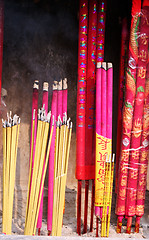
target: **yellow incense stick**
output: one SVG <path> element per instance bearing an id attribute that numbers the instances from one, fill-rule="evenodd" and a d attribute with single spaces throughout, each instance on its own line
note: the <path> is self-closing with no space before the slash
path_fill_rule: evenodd
<path id="1" fill-rule="evenodd" d="M 59 198 L 57 202 L 57 207 L 59 210 L 57 214 L 57 232 L 56 236 L 60 236 L 61 234 L 61 225 L 63 212 L 64 202 L 64 191 L 63 189 L 64 185 L 64 181 L 65 177 L 64 175 L 65 159 L 66 149 L 67 133 L 67 129 L 66 125 L 62 125 L 64 126 L 64 133 L 62 141 L 63 141 L 62 157 L 61 162 L 61 166 L 59 180 L 59 188 L 58 193 L 59 191 Z"/>
<path id="2" fill-rule="evenodd" d="M 10 164 L 11 148 L 11 128 L 10 126 L 6 128 L 7 134 L 7 150 L 6 165 L 6 213 L 5 211 L 6 215 L 6 219 L 7 217 L 6 221 L 7 221 L 7 218 L 8 220 L 10 215 L 9 204 L 9 180 L 10 168 Z M 9 222 L 6 222 L 6 229 L 6 234 L 8 234 L 9 224 Z"/>
<path id="3" fill-rule="evenodd" d="M 14 186 L 15 172 L 16 168 L 15 163 L 16 165 L 15 158 L 16 143 L 17 135 L 17 125 L 13 125 L 11 129 L 12 129 L 11 140 L 11 149 L 10 164 L 10 168 L 9 185 L 9 193 L 8 197 L 9 201 L 9 217 L 7 221 L 9 223 L 7 223 L 8 225 L 7 234 L 11 234 L 12 224 L 12 219 L 13 203 Z"/>
<path id="4" fill-rule="evenodd" d="M 112 198 L 113 185 L 113 181 L 114 167 L 114 159 L 115 155 L 113 153 L 112 163 L 110 164 L 112 164 L 111 168 L 111 172 L 110 187 L 110 195 L 109 210 L 108 214 L 107 227 L 107 238 L 109 235 L 110 222 L 111 212 Z"/>
<path id="5" fill-rule="evenodd" d="M 42 179 L 41 184 L 41 190 L 40 192 L 38 206 L 36 216 L 35 222 L 34 224 L 33 235 L 35 235 L 36 228 L 38 217 L 40 205 L 42 195 L 42 191 L 44 184 L 45 178 L 47 167 L 48 162 L 49 158 L 49 156 L 51 144 L 53 133 L 54 124 L 54 120 L 53 118 L 53 122 L 50 134 L 50 136 L 48 144 L 46 157 L 44 170 Z"/>
<path id="6" fill-rule="evenodd" d="M 6 124 L 3 120 L 3 210 L 2 225 L 2 232 L 5 233 L 6 233 L 6 228 L 5 230 L 6 222 Z"/>
<path id="7" fill-rule="evenodd" d="M 35 188 L 36 178 L 36 173 L 38 168 L 40 156 L 41 150 L 41 144 L 40 144 L 42 140 L 44 124 L 43 123 L 41 120 L 38 120 L 37 135 L 36 146 L 35 150 L 34 165 L 32 180 L 32 183 L 30 195 L 30 203 L 28 209 L 28 213 L 26 217 L 27 218 L 26 221 L 25 231 L 24 234 L 27 235 L 29 234 L 30 230 L 30 224 L 32 216 L 33 203 L 34 199 Z"/>
<path id="8" fill-rule="evenodd" d="M 37 212 L 37 207 L 39 203 L 38 202 L 39 195 L 41 182 L 43 169 L 45 156 L 47 143 L 48 137 L 49 127 L 49 123 L 47 122 L 46 121 L 45 126 L 43 140 L 42 145 L 41 143 L 42 147 L 41 154 L 39 163 L 38 170 L 36 177 L 37 180 L 36 181 L 35 192 L 33 204 L 34 208 L 32 212 L 32 221 L 30 226 L 30 230 L 31 234 L 33 234 L 34 224 Z"/>
<path id="9" fill-rule="evenodd" d="M 30 161 L 29 175 L 28 188 L 27 200 L 26 209 L 26 217 L 28 213 L 29 201 L 30 190 L 31 178 L 32 167 L 33 161 L 33 155 L 34 141 L 34 137 L 35 131 L 34 133 L 35 129 L 35 108 L 34 110 L 33 117 L 32 132 L 32 141 L 31 146 Z M 26 220 L 28 218 L 25 218 L 25 222 Z M 26 221 L 25 224 L 26 226 Z"/>
<path id="10" fill-rule="evenodd" d="M 111 155 L 110 155 L 108 163 L 108 167 L 107 178 L 106 195 L 105 208 L 104 224 L 104 233 L 103 231 L 104 237 L 106 237 L 106 232 L 107 218 L 107 213 L 109 204 L 110 190 L 110 185 L 111 171 Z"/>
<path id="11" fill-rule="evenodd" d="M 59 205 L 59 216 L 58 223 L 57 236 L 61 236 L 62 225 L 63 217 L 63 209 L 65 197 L 66 178 L 67 176 L 68 162 L 70 146 L 71 137 L 72 129 L 72 124 L 69 132 L 68 134 L 68 126 L 66 131 L 65 146 L 65 153 L 63 169 L 62 173 L 61 186 L 60 198 Z M 69 133 L 69 137 L 68 135 Z"/>

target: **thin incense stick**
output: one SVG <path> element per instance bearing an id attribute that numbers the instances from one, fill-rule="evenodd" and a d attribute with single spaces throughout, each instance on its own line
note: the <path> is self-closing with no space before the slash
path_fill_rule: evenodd
<path id="1" fill-rule="evenodd" d="M 42 103 L 42 107 L 44 107 L 46 115 L 48 112 L 48 89 L 49 85 L 48 82 L 44 82 L 43 85 L 43 94 Z M 37 224 L 38 231 L 38 235 L 40 235 L 40 230 L 42 226 L 42 222 L 43 206 L 43 197 L 44 191 L 43 189 L 42 196 L 40 206 L 38 219 Z M 44 172 L 44 167 L 43 170 Z"/>
<path id="2" fill-rule="evenodd" d="M 6 121 L 2 120 L 3 122 L 3 209 L 2 224 L 2 231 L 5 235 L 6 234 L 6 230 L 5 225 L 6 227 L 6 223 L 5 220 L 6 222 L 5 216 L 6 218 L 6 196 L 7 198 L 6 193 L 6 165 L 7 151 L 6 132 Z"/>
<path id="3" fill-rule="evenodd" d="M 1 90 L 2 74 L 2 69 L 3 53 L 3 42 L 4 26 L 4 1 L 2 0 L 0 0 L 0 106 L 1 104 Z"/>
<path id="4" fill-rule="evenodd" d="M 112 162 L 111 165 L 112 163 L 111 169 L 111 173 L 110 188 L 110 194 L 109 209 L 108 213 L 107 226 L 107 237 L 109 237 L 109 233 L 110 223 L 111 212 L 112 198 L 113 185 L 113 181 L 114 169 L 114 162 L 115 154 L 113 154 Z"/>
<path id="5" fill-rule="evenodd" d="M 53 129 L 53 132 L 51 145 L 49 157 L 49 170 L 48 187 L 48 208 L 47 223 L 47 227 L 48 233 L 50 236 L 52 229 L 52 225 L 53 207 L 53 195 L 54 177 L 54 160 L 55 146 L 56 128 L 56 121 L 55 121 Z M 57 118 L 57 81 L 55 81 L 53 85 L 53 93 L 52 98 L 51 111 L 52 117 L 53 115 L 56 120 Z M 52 121 L 50 124 L 50 131 L 52 127 Z"/>

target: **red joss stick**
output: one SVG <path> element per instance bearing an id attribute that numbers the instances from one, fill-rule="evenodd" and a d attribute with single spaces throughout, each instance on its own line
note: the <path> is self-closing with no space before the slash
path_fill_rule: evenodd
<path id="1" fill-rule="evenodd" d="M 85 203 L 84 208 L 85 206 L 84 215 L 84 233 L 88 232 L 87 231 L 87 221 L 88 203 L 88 199 L 89 179 L 94 179 L 95 171 L 95 163 L 94 146 L 95 142 L 94 141 L 94 133 L 95 129 L 94 129 L 95 107 L 95 71 L 96 65 L 95 67 L 96 59 L 96 40 L 97 18 L 97 0 L 94 0 L 89 2 L 89 18 L 88 39 L 88 51 L 87 68 L 87 72 L 86 93 L 86 109 L 85 126 L 86 124 L 85 131 L 86 136 L 85 145 L 85 176 L 84 180 L 85 179 L 86 180 L 85 185 Z"/>
<path id="2" fill-rule="evenodd" d="M 77 203 L 79 204 L 81 201 L 81 185 L 80 181 L 85 178 L 85 120 L 86 98 L 86 75 L 87 53 L 87 39 L 88 17 L 88 0 L 80 0 L 79 17 L 79 34 L 78 55 L 78 74 L 77 95 L 77 109 L 76 130 L 76 177 L 79 181 L 78 182 L 78 188 Z M 77 206 L 77 233 L 80 234 L 81 232 L 81 204 Z"/>
<path id="3" fill-rule="evenodd" d="M 144 204 L 145 200 L 146 184 L 147 172 L 148 160 L 149 142 L 149 138 L 148 134 L 149 130 L 149 120 L 148 122 L 149 116 L 149 64 L 148 62 L 147 69 L 147 73 L 145 91 L 145 101 L 144 108 L 143 125 L 143 129 L 141 143 L 142 148 L 140 150 L 140 154 L 138 176 L 137 192 L 136 211 L 135 213 L 136 215 L 135 232 L 139 233 L 140 220 L 144 213 Z"/>
<path id="4" fill-rule="evenodd" d="M 118 175 L 119 160 L 120 154 L 120 149 L 122 129 L 122 113 L 124 98 L 124 91 L 125 81 L 126 63 L 126 57 L 127 53 L 128 37 L 127 20 L 125 17 L 122 22 L 122 27 L 121 44 L 121 48 L 120 65 L 119 84 L 118 109 L 117 129 L 117 143 L 116 154 L 116 158 L 115 183 L 115 192 L 117 193 Z"/>
<path id="5" fill-rule="evenodd" d="M 149 25 L 148 27 L 149 16 L 148 12 L 145 6 L 144 6 L 141 13 L 140 26 L 138 46 L 138 61 L 137 72 L 136 91 L 136 95 L 134 108 L 133 123 L 132 131 L 131 144 L 131 151 L 128 176 L 127 200 L 126 203 L 126 215 L 128 216 L 127 225 L 127 233 L 131 233 L 131 227 L 132 217 L 135 216 L 136 204 L 136 198 L 137 188 L 139 164 L 140 150 L 141 140 L 142 128 L 143 118 L 144 98 L 145 84 L 146 76 L 146 72 L 148 57 L 148 41 Z"/>
<path id="6" fill-rule="evenodd" d="M 125 100 L 123 110 L 122 130 L 121 147 L 119 165 L 119 170 L 118 187 L 116 205 L 116 213 L 118 217 L 117 230 L 117 232 L 121 233 L 122 220 L 125 214 L 126 195 L 127 183 L 128 166 L 129 160 L 129 154 L 131 135 L 132 126 L 133 114 L 134 104 L 136 89 L 136 69 L 138 57 L 137 42 L 136 38 L 137 27 L 141 6 L 141 1 L 139 0 L 133 0 L 132 3 L 132 14 L 131 12 L 132 18 L 131 22 L 130 39 L 129 46 L 128 61 L 128 65 L 126 73 L 126 79 Z"/>
<path id="7" fill-rule="evenodd" d="M 96 59 L 96 63 L 101 62 L 105 61 L 104 60 L 104 50 L 105 34 L 105 30 L 106 14 L 106 4 L 107 4 L 106 0 L 101 0 L 103 1 L 98 1 L 97 8 L 97 48 Z"/>

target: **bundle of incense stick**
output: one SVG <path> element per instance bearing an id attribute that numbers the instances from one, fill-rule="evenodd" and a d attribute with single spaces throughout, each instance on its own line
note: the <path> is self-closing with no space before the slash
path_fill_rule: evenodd
<path id="1" fill-rule="evenodd" d="M 105 172 L 104 191 L 103 204 L 103 208 L 101 222 L 101 237 L 108 237 L 109 235 L 110 220 L 111 214 L 112 195 L 113 183 L 114 164 L 114 159 L 115 155 L 113 153 L 113 157 L 111 162 L 111 155 L 106 157 L 105 168 Z"/>
<path id="2" fill-rule="evenodd" d="M 111 165 L 109 171 L 109 166 L 111 163 L 111 159 L 109 165 L 106 157 L 111 158 L 112 152 L 112 103 L 113 81 L 113 67 L 111 63 L 102 62 L 97 63 L 96 78 L 96 160 L 95 164 L 96 169 L 95 174 L 95 205 L 96 209 L 95 214 L 102 222 L 101 229 L 101 236 L 106 236 L 108 232 L 106 234 L 107 214 L 107 210 L 109 205 L 110 189 L 110 177 Z M 98 220 L 96 223 L 96 236 L 98 236 Z"/>
<path id="3" fill-rule="evenodd" d="M 120 156 L 118 185 L 116 209 L 116 213 L 118 217 L 117 226 L 117 232 L 121 233 L 122 221 L 124 215 L 127 220 L 127 225 L 126 232 L 130 234 L 131 232 L 132 218 L 136 215 L 136 220 L 135 231 L 138 232 L 139 230 L 140 219 L 143 215 L 144 211 L 145 189 L 147 168 L 148 140 L 147 134 L 148 130 L 148 125 L 146 119 L 148 116 L 148 61 L 149 58 L 148 51 L 149 42 L 148 37 L 149 27 L 148 23 L 149 19 L 149 1 L 144 0 L 142 3 L 140 0 L 132 0 L 132 15 L 129 48 L 128 64 L 126 74 L 126 85 L 125 100 L 123 110 L 123 117 L 122 134 Z M 139 37 L 134 41 L 136 35 Z"/>
<path id="4" fill-rule="evenodd" d="M 95 97 L 96 67 L 96 63 L 100 61 L 101 63 L 104 59 L 104 48 L 105 26 L 105 20 L 106 0 L 97 1 L 97 0 L 90 1 L 86 0 L 80 0 L 79 19 L 79 27 L 78 70 L 78 82 L 77 105 L 77 115 L 76 136 L 77 140 L 76 151 L 76 177 L 78 181 L 77 206 L 77 232 L 80 236 L 81 232 L 81 213 L 82 183 L 85 179 L 85 192 L 84 215 L 84 226 L 83 233 L 87 233 L 88 208 L 89 184 L 93 185 L 92 186 L 91 212 L 90 223 L 90 231 L 94 230 L 93 229 L 93 217 L 94 207 L 95 179 L 95 112 Z M 95 209 L 97 217 L 99 211 Z"/>
<path id="5" fill-rule="evenodd" d="M 28 188 L 28 193 L 26 211 L 25 227 L 24 234 L 27 235 L 35 235 L 38 216 L 40 206 L 42 195 L 47 166 L 49 157 L 49 153 L 51 145 L 51 141 L 53 132 L 53 127 L 52 127 L 49 135 L 49 130 L 51 118 L 51 113 L 50 111 L 47 115 L 44 108 L 40 109 L 38 115 L 37 134 L 34 161 L 34 165 L 32 177 L 32 182 L 30 191 Z M 30 187 L 31 178 L 32 158 L 30 163 L 29 180 L 29 185 Z M 33 121 L 33 126 L 32 130 L 34 131 L 35 110 L 34 112 Z M 54 124 L 54 118 L 53 121 L 53 126 Z M 34 136 L 34 134 L 31 135 Z"/>
<path id="6" fill-rule="evenodd" d="M 18 141 L 20 125 L 20 119 L 16 114 L 12 117 L 11 111 L 10 114 L 7 114 L 7 120 L 2 120 L 3 126 L 3 212 L 2 229 L 2 233 L 11 235 L 12 225 L 13 205 L 14 189 L 15 183 L 16 163 L 17 155 Z"/>
<path id="7" fill-rule="evenodd" d="M 67 78 L 65 78 L 59 82 L 55 81 L 54 80 L 53 89 L 52 101 L 51 108 L 51 112 L 53 116 L 54 114 L 55 119 L 58 120 L 58 116 L 62 118 L 65 115 L 67 115 Z M 55 121 L 54 127 L 52 140 L 51 144 L 51 148 L 49 158 L 49 169 L 48 188 L 48 208 L 47 221 L 47 225 L 48 235 L 50 235 L 52 231 L 52 227 L 53 211 L 53 198 L 54 178 L 54 160 L 56 144 L 55 140 L 56 132 L 56 123 Z"/>
<path id="8" fill-rule="evenodd" d="M 54 172 L 54 190 L 53 195 L 54 193 L 53 200 L 53 211 L 52 232 L 52 236 L 61 236 L 62 223 L 63 219 L 63 214 L 65 195 L 65 190 L 67 173 L 68 165 L 69 154 L 72 130 L 72 121 L 70 124 L 70 119 L 67 120 L 66 116 L 64 116 L 63 120 L 63 124 L 60 118 L 58 119 L 56 129 L 56 144 L 55 151 Z"/>

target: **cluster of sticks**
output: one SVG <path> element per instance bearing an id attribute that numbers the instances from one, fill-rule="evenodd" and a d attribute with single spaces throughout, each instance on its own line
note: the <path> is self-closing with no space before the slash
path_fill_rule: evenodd
<path id="1" fill-rule="evenodd" d="M 98 236 L 98 224 L 99 218 L 101 221 L 101 237 L 108 237 L 109 233 L 109 229 L 111 210 L 112 189 L 113 183 L 114 156 L 112 162 L 112 169 L 111 167 L 112 145 L 112 104 L 113 82 L 113 68 L 111 63 L 102 62 L 97 64 L 96 77 L 96 144 L 95 181 L 95 214 L 97 218 L 96 225 L 96 236 Z"/>
<path id="2" fill-rule="evenodd" d="M 67 121 L 66 117 L 67 113 L 67 78 L 65 78 L 59 82 L 55 81 L 54 80 L 51 108 L 51 114 L 54 118 L 55 119 L 54 124 L 54 126 L 52 120 L 50 123 L 50 133 L 53 127 L 53 132 L 51 140 L 51 145 L 49 155 L 49 160 L 48 193 L 48 206 L 47 221 L 47 225 L 48 235 L 51 235 L 52 230 L 53 210 L 53 202 L 54 180 L 54 163 L 56 147 L 56 141 L 55 143 L 56 133 L 56 121 L 60 122 L 60 118 L 62 119 L 64 115 L 65 117 L 65 121 Z M 35 154 L 36 145 L 37 139 L 37 124 L 38 103 L 39 85 L 39 81 L 35 80 L 33 87 L 32 110 L 31 134 L 30 149 L 30 171 L 29 190 L 29 197 L 31 191 L 32 185 L 32 180 L 34 168 Z M 48 82 L 44 82 L 43 84 L 43 88 L 42 107 L 44 107 L 45 113 L 45 115 L 48 111 Z M 43 200 L 43 189 L 40 188 L 40 193 L 42 190 L 41 197 L 40 206 L 38 216 L 37 226 L 38 230 L 38 235 L 40 235 L 40 230 L 42 226 L 42 222 Z M 46 164 L 44 164 L 42 172 L 42 176 L 43 176 L 45 169 L 44 170 L 45 165 Z M 66 149 L 66 152 L 68 152 L 68 149 Z M 29 198 L 28 198 L 27 202 L 29 202 Z"/>
<path id="3" fill-rule="evenodd" d="M 89 203 L 89 185 L 92 184 L 91 205 L 90 231 L 93 231 L 94 200 L 95 186 L 95 99 L 96 77 L 96 64 L 99 62 L 103 62 L 104 58 L 104 47 L 105 29 L 106 7 L 106 0 L 99 1 L 95 0 L 90 1 L 88 0 L 80 0 L 79 17 L 79 22 L 78 65 L 78 75 L 77 110 L 76 137 L 77 138 L 76 153 L 76 177 L 78 181 L 77 206 L 77 232 L 80 236 L 81 232 L 81 212 L 82 184 L 85 179 L 85 192 L 84 215 L 84 222 L 83 233 L 87 232 L 88 213 Z"/>
<path id="4" fill-rule="evenodd" d="M 63 124 L 60 118 L 58 119 L 56 129 L 55 151 L 54 172 L 54 180 L 53 207 L 53 211 L 52 232 L 52 236 L 61 236 L 61 232 L 63 219 L 63 215 L 65 199 L 65 191 L 67 172 L 68 166 L 68 162 L 70 147 L 72 128 L 72 121 L 70 124 L 70 119 L 68 119 L 68 121 L 66 116 L 64 116 L 63 120 Z"/>
<path id="5" fill-rule="evenodd" d="M 123 113 L 121 123 L 121 147 L 118 151 L 117 168 L 117 184 L 116 191 L 117 195 L 116 212 L 118 220 L 117 223 L 117 232 L 120 233 L 122 226 L 122 222 L 124 215 L 127 220 L 127 225 L 126 232 L 131 234 L 132 218 L 135 217 L 135 232 L 139 232 L 140 220 L 144 213 L 144 209 L 146 186 L 147 169 L 148 163 L 149 140 L 148 136 L 149 126 L 149 57 L 148 49 L 149 43 L 148 37 L 149 29 L 149 1 L 133 0 L 132 3 L 132 14 L 130 33 L 130 37 L 128 53 L 128 62 L 125 74 L 125 98 L 123 104 Z"/>
<path id="6" fill-rule="evenodd" d="M 20 124 L 20 119 L 16 114 L 12 117 L 11 111 L 10 114 L 7 114 L 7 120 L 2 120 L 3 126 L 3 211 L 2 228 L 2 232 L 5 234 L 9 234 L 10 236 L 12 229 L 12 223 L 13 207 L 14 191 L 15 181 L 16 165 L 17 153 L 18 143 Z"/>
<path id="7" fill-rule="evenodd" d="M 33 173 L 32 171 L 32 156 L 30 161 L 29 181 L 28 185 L 29 187 L 31 182 L 31 188 L 28 188 L 28 193 L 26 211 L 25 227 L 24 234 L 27 235 L 35 235 L 37 222 L 41 199 L 44 185 L 44 183 L 46 172 L 48 162 L 52 136 L 53 132 L 54 120 L 51 119 L 51 113 L 50 111 L 47 115 L 44 108 L 40 109 L 38 115 L 37 132 L 36 143 L 34 160 L 34 164 Z M 32 132 L 32 136 L 35 136 L 34 135 L 35 113 L 34 111 L 33 121 Z M 32 139 L 32 143 L 31 154 L 31 157 L 33 152 L 33 145 L 34 139 Z M 50 121 L 52 121 L 52 127 L 49 135 Z M 31 171 L 32 173 L 32 180 L 31 177 Z"/>
<path id="8" fill-rule="evenodd" d="M 108 237 L 109 235 L 110 222 L 111 212 L 112 197 L 113 183 L 114 164 L 114 155 L 113 153 L 113 157 L 111 162 L 111 157 L 110 155 L 108 160 L 108 156 L 106 159 L 105 166 L 104 186 L 103 204 L 102 210 L 101 219 L 101 237 Z M 98 228 L 98 226 L 97 225 L 96 232 Z"/>

